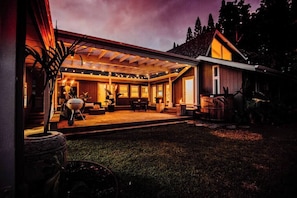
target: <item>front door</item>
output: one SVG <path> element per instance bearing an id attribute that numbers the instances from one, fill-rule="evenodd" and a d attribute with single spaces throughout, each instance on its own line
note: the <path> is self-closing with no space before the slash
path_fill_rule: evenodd
<path id="1" fill-rule="evenodd" d="M 194 103 L 194 78 L 192 77 L 186 77 L 185 79 L 184 77 L 183 84 L 183 91 L 184 89 L 183 96 L 184 100 L 183 102 L 188 105 L 193 105 Z"/>

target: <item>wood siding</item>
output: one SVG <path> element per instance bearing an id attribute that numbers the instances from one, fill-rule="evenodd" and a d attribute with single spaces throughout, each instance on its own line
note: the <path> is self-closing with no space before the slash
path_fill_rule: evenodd
<path id="1" fill-rule="evenodd" d="M 182 100 L 183 96 L 183 78 L 185 77 L 194 76 L 194 69 L 193 67 L 188 70 L 182 75 L 177 79 L 174 81 L 173 86 L 173 96 L 172 100 L 173 104 L 178 104 L 181 98 Z"/>
<path id="2" fill-rule="evenodd" d="M 219 66 L 219 70 L 220 88 L 220 93 L 223 95 L 224 91 L 223 87 L 228 88 L 230 94 L 234 94 L 237 90 L 238 92 L 242 86 L 242 71 L 239 70 L 229 69 L 223 66 Z M 200 71 L 201 75 L 200 76 L 201 90 L 201 94 L 212 94 L 213 92 L 213 81 L 212 66 L 214 65 L 209 64 L 205 64 L 201 66 L 200 67 Z"/>
<path id="3" fill-rule="evenodd" d="M 93 81 L 79 81 L 79 91 L 78 96 L 82 95 L 84 91 L 85 92 L 89 92 L 88 93 L 91 98 L 87 101 L 90 102 L 97 102 L 97 90 L 98 90 L 97 86 L 97 82 Z"/>
<path id="4" fill-rule="evenodd" d="M 200 85 L 201 87 L 200 94 L 212 94 L 213 92 L 212 74 L 212 65 L 208 64 L 203 64 L 205 65 L 200 66 Z"/>
<path id="5" fill-rule="evenodd" d="M 224 95 L 224 91 L 223 87 L 227 88 L 228 86 L 228 90 L 230 94 L 233 94 L 240 90 L 242 86 L 242 71 L 232 69 L 228 69 L 224 67 L 221 66 L 219 69 L 220 75 L 220 93 Z"/>

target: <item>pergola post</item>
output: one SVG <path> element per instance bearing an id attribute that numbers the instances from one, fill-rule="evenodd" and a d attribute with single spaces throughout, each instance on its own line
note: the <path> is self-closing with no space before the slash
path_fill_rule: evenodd
<path id="1" fill-rule="evenodd" d="M 200 93 L 199 76 L 199 66 L 195 66 L 194 69 L 194 105 L 196 106 L 200 104 L 200 96 L 199 98 Z"/>
<path id="2" fill-rule="evenodd" d="M 172 96 L 173 92 L 172 94 L 172 81 L 171 77 L 167 78 L 169 79 L 169 94 L 170 92 L 169 96 L 169 100 L 168 107 L 173 107 Z"/>

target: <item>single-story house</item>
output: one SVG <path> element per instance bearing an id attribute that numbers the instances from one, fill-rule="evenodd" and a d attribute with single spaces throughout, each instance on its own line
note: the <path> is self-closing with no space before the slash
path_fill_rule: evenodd
<path id="1" fill-rule="evenodd" d="M 160 102 L 169 107 L 182 103 L 190 107 L 201 105 L 203 96 L 207 94 L 216 95 L 226 92 L 234 94 L 240 91 L 245 95 L 253 92 L 266 92 L 269 98 L 278 100 L 291 99 L 294 104 L 296 97 L 296 82 L 289 77 L 267 67 L 249 64 L 249 59 L 244 55 L 219 32 L 215 31 L 209 33 L 210 36 L 201 35 L 193 40 L 167 52 L 163 52 L 89 36 L 86 37 L 85 42 L 80 45 L 75 54 L 67 59 L 63 66 L 63 73 L 57 83 L 54 101 L 56 111 L 61 104 L 65 85 L 74 86 L 77 96 L 86 92 L 92 97 L 89 101 L 105 101 L 105 88 L 113 93 L 117 92 L 122 94 L 116 101 L 116 105 L 128 105 L 130 100 L 139 99 L 149 101 L 151 105 Z M 23 187 L 23 157 L 24 125 L 23 120 L 33 112 L 44 112 L 43 104 L 48 103 L 48 97 L 41 92 L 41 88 L 35 73 L 31 73 L 32 59 L 24 57 L 25 44 L 36 49 L 54 47 L 55 39 L 61 39 L 69 44 L 74 40 L 84 35 L 58 30 L 58 37 L 55 37 L 49 4 L 49 0 L 30 0 L 26 1 L 12 0 L 4 0 L 0 2 L 1 29 L 0 63 L 1 73 L 0 83 L 2 94 L 0 101 L 2 108 L 0 121 L 2 126 L 0 152 L 1 156 L 6 156 L 6 159 L 1 161 L 0 180 L 0 194 L 5 196 L 22 196 Z"/>
<path id="2" fill-rule="evenodd" d="M 225 119 L 224 113 L 214 111 L 225 111 L 226 101 L 219 105 L 212 99 L 219 95 L 219 101 L 224 94 L 235 96 L 228 106 L 228 112 L 237 109 L 243 109 L 243 98 L 250 97 L 256 92 L 262 93 L 270 99 L 280 100 L 288 95 L 288 92 L 293 86 L 282 73 L 264 66 L 249 64 L 250 59 L 243 54 L 217 30 L 211 30 L 201 34 L 192 40 L 176 47 L 166 52 L 154 50 L 119 42 L 57 29 L 53 29 L 48 1 L 46 0 L 30 7 L 35 14 L 28 17 L 27 36 L 26 43 L 35 48 L 53 46 L 55 39 L 62 40 L 68 47 L 77 39 L 84 38 L 82 43 L 77 46 L 75 53 L 66 59 L 61 69 L 62 73 L 57 82 L 54 100 L 54 110 L 59 110 L 64 102 L 67 93 L 70 89 L 75 97 L 80 97 L 87 93 L 89 103 L 100 102 L 103 107 L 108 105 L 107 95 L 111 94 L 114 98 L 116 108 L 120 109 L 128 106 L 135 100 L 147 101 L 150 107 L 154 107 L 159 103 L 163 104 L 163 108 L 171 108 L 179 104 L 184 104 L 189 108 L 198 108 L 202 107 L 202 111 L 207 112 L 219 119 Z M 25 90 L 24 99 L 26 112 L 43 111 L 43 103 L 46 98 L 42 94 L 35 74 L 31 72 L 30 67 L 33 62 L 27 57 L 24 81 Z"/>

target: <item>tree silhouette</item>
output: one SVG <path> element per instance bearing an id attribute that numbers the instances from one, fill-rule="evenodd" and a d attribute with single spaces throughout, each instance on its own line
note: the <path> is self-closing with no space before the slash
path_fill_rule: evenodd
<path id="1" fill-rule="evenodd" d="M 215 25 L 214 27 L 214 22 L 212 14 L 209 14 L 208 21 L 208 28 L 207 26 L 208 30 L 210 30 L 214 29 Z"/>
<path id="2" fill-rule="evenodd" d="M 193 39 L 193 35 L 191 27 L 189 27 L 187 33 L 186 43 L 187 42 L 188 42 Z"/>
<path id="3" fill-rule="evenodd" d="M 226 37 L 232 42 L 236 44 L 239 42 L 244 35 L 246 31 L 249 31 L 248 25 L 250 21 L 250 4 L 245 4 L 244 0 L 238 0 L 240 1 L 235 0 L 234 2 L 227 2 L 227 5 L 224 0 L 223 0 L 222 5 L 220 10 L 219 21 L 219 26 Z"/>
<path id="4" fill-rule="evenodd" d="M 218 23 L 214 24 L 213 16 L 209 14 L 208 22 L 207 26 L 202 26 L 199 17 L 197 17 L 194 32 L 194 36 L 190 27 L 188 29 L 186 42 L 190 41 L 194 37 L 213 28 L 219 29 L 224 35 L 227 38 L 249 57 L 249 62 L 253 64 L 260 64 L 283 71 L 297 74 L 297 0 L 262 0 L 259 8 L 254 13 L 250 13 L 251 4 L 246 4 L 244 0 L 235 0 L 232 2 L 228 2 L 222 0 Z"/>
<path id="5" fill-rule="evenodd" d="M 194 33 L 194 37 L 196 37 L 201 34 L 202 29 L 201 22 L 199 17 L 197 17 L 195 24 Z"/>
<path id="6" fill-rule="evenodd" d="M 290 4 L 285 0 L 262 0 L 261 5 L 257 12 L 251 20 L 251 25 L 249 29 L 253 29 L 253 32 L 245 32 L 250 35 L 248 35 L 248 40 L 253 40 L 254 44 L 251 46 L 245 45 L 245 48 L 258 53 L 259 57 L 257 63 L 266 65 L 276 69 L 281 69 L 283 66 L 288 64 L 289 55 L 296 47 L 296 43 L 292 42 L 292 38 L 296 38 L 292 34 L 292 29 L 290 20 Z"/>

